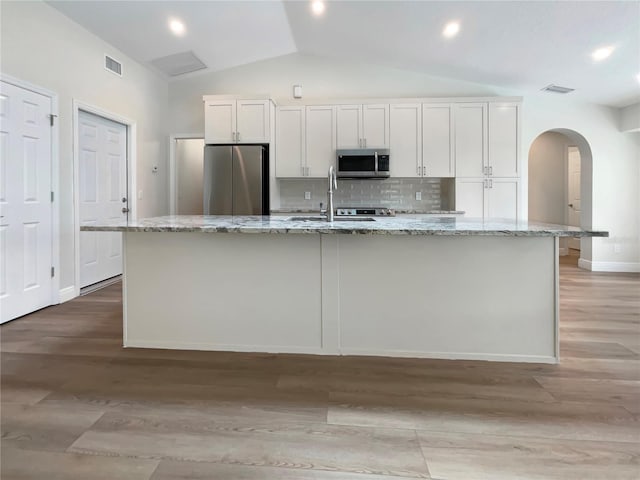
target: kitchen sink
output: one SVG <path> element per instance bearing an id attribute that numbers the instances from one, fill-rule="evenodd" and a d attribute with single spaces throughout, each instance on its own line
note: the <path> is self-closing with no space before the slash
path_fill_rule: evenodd
<path id="1" fill-rule="evenodd" d="M 326 217 L 322 216 L 302 216 L 294 217 L 296 216 L 287 218 L 288 221 L 292 221 L 309 222 L 314 221 L 323 222 L 327 222 Z M 340 222 L 341 221 L 375 221 L 375 219 L 371 217 L 357 217 L 334 217 L 334 221 Z"/>

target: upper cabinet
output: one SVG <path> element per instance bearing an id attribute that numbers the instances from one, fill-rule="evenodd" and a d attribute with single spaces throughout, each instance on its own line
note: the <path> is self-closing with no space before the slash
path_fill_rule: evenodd
<path id="1" fill-rule="evenodd" d="M 480 177 L 486 174 L 487 152 L 487 103 L 461 103 L 454 106 L 454 133 L 455 173 L 456 177 Z"/>
<path id="2" fill-rule="evenodd" d="M 389 104 L 367 104 L 365 105 L 340 105 L 336 106 L 336 148 L 374 148 L 389 147 Z"/>
<path id="3" fill-rule="evenodd" d="M 390 109 L 390 172 L 392 177 L 417 177 L 422 176 L 422 104 L 391 104 Z"/>
<path id="4" fill-rule="evenodd" d="M 454 131 L 452 105 L 442 103 L 422 104 L 422 158 L 423 176 L 430 177 L 454 177 L 455 173 L 453 149 L 454 148 L 453 133 Z"/>
<path id="5" fill-rule="evenodd" d="M 304 169 L 304 176 L 313 177 L 326 177 L 329 166 L 334 165 L 336 158 L 336 107 L 331 105 L 325 106 L 306 106 L 306 126 L 305 130 L 306 142 L 305 156 L 306 160 L 306 164 Z"/>
<path id="6" fill-rule="evenodd" d="M 206 96 L 204 100 L 205 108 L 205 144 L 251 143 L 270 143 L 270 115 L 271 101 L 267 99 L 259 99 L 255 100 L 215 98 L 215 96 Z"/>
<path id="7" fill-rule="evenodd" d="M 278 107 L 276 113 L 276 177 L 296 177 L 305 176 L 306 170 L 305 145 L 306 145 L 305 136 L 305 106 L 292 106 L 290 107 Z"/>
<path id="8" fill-rule="evenodd" d="M 516 103 L 490 103 L 488 113 L 488 175 L 495 177 L 515 177 L 519 176 L 518 159 L 518 154 L 520 141 L 519 137 L 520 105 Z"/>

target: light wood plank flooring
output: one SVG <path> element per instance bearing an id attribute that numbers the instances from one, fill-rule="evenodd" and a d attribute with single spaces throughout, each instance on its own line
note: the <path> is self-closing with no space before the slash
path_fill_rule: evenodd
<path id="1" fill-rule="evenodd" d="M 459 361 L 196 352 L 121 348 L 121 285 L 115 285 L 64 304 L 40 311 L 1 327 L 1 479 L 130 479 L 134 480 L 207 479 L 395 480 L 410 478 L 453 480 L 490 479 L 640 479 L 640 276 L 629 274 L 599 274 L 582 271 L 571 265 L 561 265 L 561 362 L 560 366 Z"/>

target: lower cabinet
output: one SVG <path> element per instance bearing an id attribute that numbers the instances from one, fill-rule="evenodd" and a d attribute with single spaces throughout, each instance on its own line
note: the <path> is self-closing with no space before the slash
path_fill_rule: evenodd
<path id="1" fill-rule="evenodd" d="M 464 211 L 466 217 L 473 218 L 496 219 L 518 219 L 519 178 L 497 178 L 478 177 L 474 178 L 456 178 L 456 210 Z"/>

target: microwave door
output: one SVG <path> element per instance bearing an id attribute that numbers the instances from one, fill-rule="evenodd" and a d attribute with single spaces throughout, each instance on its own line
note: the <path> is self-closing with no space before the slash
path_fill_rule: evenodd
<path id="1" fill-rule="evenodd" d="M 369 177 L 375 174 L 376 166 L 375 155 L 355 155 L 343 154 L 338 156 L 338 172 L 340 176 L 365 177 Z"/>

